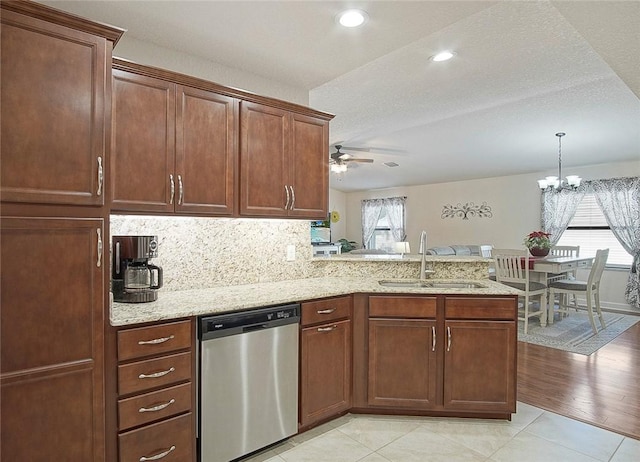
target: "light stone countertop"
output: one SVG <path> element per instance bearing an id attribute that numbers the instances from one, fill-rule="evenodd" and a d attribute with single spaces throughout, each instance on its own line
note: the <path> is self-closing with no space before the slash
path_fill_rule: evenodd
<path id="1" fill-rule="evenodd" d="M 464 294 L 487 295 L 516 295 L 514 290 L 488 279 L 476 280 L 465 280 L 460 282 L 477 282 L 487 288 L 455 288 L 391 287 L 379 285 L 379 278 L 347 277 L 336 278 L 332 277 L 320 277 L 303 279 L 189 290 L 159 292 L 157 301 L 145 303 L 112 303 L 110 311 L 110 321 L 113 326 L 122 326 L 155 321 L 168 320 L 186 317 L 236 311 L 240 310 L 356 293 L 423 294 Z M 438 282 L 437 278 L 428 280 Z"/>
<path id="2" fill-rule="evenodd" d="M 347 253 L 335 255 L 322 255 L 314 256 L 311 260 L 312 263 L 325 262 L 416 262 L 420 263 L 422 258 L 420 254 L 357 254 L 355 255 Z M 488 264 L 494 260 L 479 256 L 447 255 L 443 256 L 433 255 L 426 255 L 425 259 L 427 263 L 474 263 L 483 262 Z"/>

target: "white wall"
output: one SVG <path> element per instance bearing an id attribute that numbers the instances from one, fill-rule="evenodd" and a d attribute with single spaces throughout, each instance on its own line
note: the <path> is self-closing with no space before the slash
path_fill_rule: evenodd
<path id="1" fill-rule="evenodd" d="M 226 66 L 196 56 L 183 53 L 132 38 L 124 34 L 114 50 L 114 56 L 142 64 L 161 68 L 208 80 L 219 84 L 252 92 L 259 95 L 275 98 L 307 106 L 309 99 L 309 92 L 303 88 L 295 87 L 261 77 L 255 74 Z"/>
<path id="2" fill-rule="evenodd" d="M 361 199 L 407 196 L 407 235 L 412 249 L 417 249 L 420 231 L 424 229 L 428 234 L 428 247 L 456 244 L 491 244 L 496 247 L 509 248 L 523 247 L 524 236 L 532 231 L 540 229 L 540 191 L 535 180 L 545 176 L 545 172 L 531 174 L 427 185 L 412 186 L 381 190 L 346 193 L 346 233 L 348 238 L 362 244 L 361 212 Z M 640 176 L 640 162 L 626 162 L 576 168 L 571 168 L 571 172 L 579 175 L 584 179 L 609 178 L 631 176 Z M 624 300 L 624 291 L 627 275 L 625 271 L 608 271 L 603 278 L 605 300 L 611 305 L 627 305 Z M 470 203 L 478 204 L 487 203 L 491 208 L 493 216 L 489 218 L 469 217 L 468 221 L 460 218 L 441 218 L 443 206 Z"/>
<path id="3" fill-rule="evenodd" d="M 329 189 L 329 212 L 337 211 L 340 217 L 339 221 L 331 223 L 331 238 L 334 243 L 339 239 L 346 238 L 346 195 L 344 192 L 333 189 Z"/>

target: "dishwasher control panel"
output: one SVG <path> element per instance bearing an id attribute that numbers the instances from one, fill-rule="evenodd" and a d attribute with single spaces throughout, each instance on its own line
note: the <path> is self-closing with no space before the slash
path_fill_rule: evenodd
<path id="1" fill-rule="evenodd" d="M 201 317 L 199 324 L 199 336 L 200 340 L 204 340 L 269 328 L 285 324 L 298 323 L 300 319 L 300 304 L 289 304 L 282 306 L 276 306 L 246 311 Z"/>

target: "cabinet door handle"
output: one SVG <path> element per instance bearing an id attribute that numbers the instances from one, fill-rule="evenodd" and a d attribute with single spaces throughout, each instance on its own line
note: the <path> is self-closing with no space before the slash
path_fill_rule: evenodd
<path id="1" fill-rule="evenodd" d="M 98 185 L 97 186 L 97 196 L 100 196 L 102 192 L 103 182 L 104 178 L 103 171 L 102 158 L 100 155 L 97 159 L 98 163 L 97 174 Z"/>
<path id="2" fill-rule="evenodd" d="M 97 233 L 97 264 L 96 262 L 97 267 L 101 267 L 101 262 L 103 250 L 103 243 L 101 234 L 101 230 L 102 229 L 98 228 L 96 229 Z"/>
<path id="3" fill-rule="evenodd" d="M 175 399 L 171 399 L 171 400 L 165 403 L 161 404 L 148 408 L 143 407 L 139 409 L 139 413 L 150 412 L 156 412 L 162 410 L 166 408 L 172 404 L 175 403 Z"/>
<path id="4" fill-rule="evenodd" d="M 336 308 L 330 308 L 332 309 L 317 310 L 317 314 L 330 314 L 334 312 L 335 312 Z"/>
<path id="5" fill-rule="evenodd" d="M 170 204 L 173 204 L 175 192 L 175 184 L 174 179 L 172 174 L 169 175 L 170 179 Z"/>
<path id="6" fill-rule="evenodd" d="M 289 190 L 287 185 L 284 185 L 284 187 L 286 194 L 286 203 L 284 209 L 286 210 L 289 208 L 290 196 Z"/>
<path id="7" fill-rule="evenodd" d="M 332 325 L 334 326 L 331 326 L 323 328 L 320 327 L 318 328 L 317 329 L 318 332 L 329 332 L 337 328 L 337 325 Z"/>
<path id="8" fill-rule="evenodd" d="M 138 341 L 138 345 L 151 345 L 160 344 L 170 340 L 174 338 L 174 335 L 169 335 L 171 336 L 166 337 L 149 340 L 142 340 Z"/>
<path id="9" fill-rule="evenodd" d="M 435 326 L 432 326 L 432 352 L 434 352 L 436 348 L 436 331 Z"/>
<path id="10" fill-rule="evenodd" d="M 170 453 L 176 449 L 176 446 L 172 445 L 168 450 L 151 456 L 144 456 L 139 459 L 140 462 L 153 461 L 161 459 L 165 457 Z"/>
<path id="11" fill-rule="evenodd" d="M 289 186 L 291 190 L 292 199 L 290 207 L 290 210 L 294 210 L 295 204 L 295 192 L 293 186 Z"/>
<path id="12" fill-rule="evenodd" d="M 182 205 L 183 204 L 184 194 L 184 189 L 182 180 L 181 175 L 178 175 L 179 191 L 178 205 Z"/>
<path id="13" fill-rule="evenodd" d="M 139 379 L 152 378 L 157 378 L 162 377 L 176 370 L 173 366 L 170 369 L 154 373 L 148 374 L 142 374 L 138 375 Z"/>
<path id="14" fill-rule="evenodd" d="M 447 348 L 447 352 L 451 351 L 450 350 L 451 344 L 451 331 L 449 326 L 447 326 L 447 333 L 448 339 Z"/>

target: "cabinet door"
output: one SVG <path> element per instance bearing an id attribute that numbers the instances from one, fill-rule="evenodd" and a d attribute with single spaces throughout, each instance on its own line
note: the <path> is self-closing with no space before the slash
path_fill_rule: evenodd
<path id="1" fill-rule="evenodd" d="M 181 212 L 229 215 L 233 213 L 236 136 L 236 117 L 237 99 L 189 87 L 177 86 L 176 138 L 176 158 L 175 169 L 177 186 L 175 211 Z"/>
<path id="2" fill-rule="evenodd" d="M 293 192 L 290 216 L 320 219 L 325 219 L 328 212 L 328 178 L 329 170 L 328 139 L 329 125 L 327 121 L 297 114 L 293 114 L 291 135 L 292 141 L 289 165 L 290 169 L 290 182 Z"/>
<path id="3" fill-rule="evenodd" d="M 405 407 L 423 409 L 434 407 L 436 403 L 437 385 L 436 324 L 434 320 L 369 319 L 369 326 L 368 405 L 377 406 Z"/>
<path id="4" fill-rule="evenodd" d="M 291 200 L 288 179 L 288 157 L 290 138 L 290 114 L 286 111 L 254 103 L 240 102 L 241 121 L 240 150 L 240 214 L 248 216 L 273 216 L 282 217 L 287 216 L 287 207 Z"/>
<path id="5" fill-rule="evenodd" d="M 105 39 L 82 32 L 3 10 L 1 33 L 0 119 L 1 127 L 1 181 L 0 193 L 3 201 L 79 205 L 104 205 L 104 188 L 99 179 L 99 166 L 105 163 L 105 106 L 110 100 L 106 83 L 110 50 Z"/>
<path id="6" fill-rule="evenodd" d="M 301 379 L 300 402 L 300 425 L 304 427 L 335 415 L 350 408 L 351 404 L 351 324 L 349 320 L 302 329 L 301 341 Z"/>
<path id="7" fill-rule="evenodd" d="M 450 410 L 482 410 L 498 412 L 502 411 L 515 412 L 516 351 L 515 332 L 515 321 L 468 321 L 446 320 L 445 326 L 447 337 L 444 355 L 444 408 Z"/>
<path id="8" fill-rule="evenodd" d="M 103 232 L 103 219 L 48 219 L 3 217 L 1 224 L 2 230 L 1 263 L 1 383 L 2 423 L 0 459 L 10 461 L 46 461 L 50 460 L 99 461 L 104 459 L 103 344 L 104 303 L 103 269 L 106 262 L 101 256 L 98 231 Z"/>
<path id="9" fill-rule="evenodd" d="M 112 210 L 161 212 L 173 211 L 178 185 L 177 179 L 174 174 L 175 150 L 175 84 L 158 79 L 118 70 L 113 70 L 113 113 Z"/>

